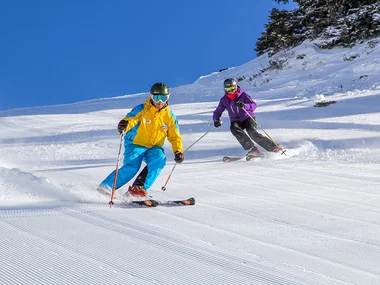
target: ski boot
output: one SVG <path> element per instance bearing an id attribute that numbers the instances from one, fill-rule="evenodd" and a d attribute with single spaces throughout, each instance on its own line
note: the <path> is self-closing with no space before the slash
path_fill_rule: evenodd
<path id="1" fill-rule="evenodd" d="M 147 196 L 147 192 L 144 186 L 138 186 L 134 185 L 136 186 L 129 186 L 128 192 L 130 196 L 135 197 L 143 197 Z"/>
<path id="2" fill-rule="evenodd" d="M 255 155 L 259 154 L 260 152 L 259 148 L 257 147 L 259 146 L 254 146 L 248 151 L 247 156 L 252 155 L 254 156 Z"/>

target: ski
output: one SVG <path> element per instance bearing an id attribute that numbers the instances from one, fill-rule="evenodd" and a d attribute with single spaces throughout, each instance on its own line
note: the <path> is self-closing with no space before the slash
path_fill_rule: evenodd
<path id="1" fill-rule="evenodd" d="M 246 158 L 247 161 L 252 161 L 256 159 L 257 158 L 261 158 L 261 159 L 265 157 L 265 154 L 263 153 L 256 153 L 258 154 L 247 155 Z"/>
<path id="2" fill-rule="evenodd" d="M 265 156 L 266 155 L 262 153 L 258 153 L 258 154 L 242 156 L 224 156 L 223 158 L 223 162 L 227 163 L 245 159 L 247 161 L 252 161 L 256 159 L 257 158 L 264 158 Z"/>
<path id="3" fill-rule="evenodd" d="M 170 200 L 163 202 L 159 202 L 159 204 L 164 205 L 162 204 L 171 205 L 182 205 L 186 206 L 195 205 L 195 199 L 192 197 L 187 199 L 181 200 Z"/>
<path id="4" fill-rule="evenodd" d="M 158 201 L 151 199 L 147 199 L 145 200 L 136 200 L 128 202 L 136 205 L 137 205 L 149 207 L 157 207 L 159 205 Z"/>
<path id="5" fill-rule="evenodd" d="M 179 206 L 183 205 L 184 206 L 195 205 L 195 200 L 192 196 L 191 198 L 180 200 L 174 200 L 160 201 L 152 199 L 140 200 L 134 200 L 126 203 L 148 207 L 156 207 L 160 205 L 163 206 L 173 206 L 177 205 Z"/>
<path id="6" fill-rule="evenodd" d="M 226 163 L 240 160 L 244 158 L 244 156 L 224 156 L 223 158 L 223 162 L 225 162 Z"/>

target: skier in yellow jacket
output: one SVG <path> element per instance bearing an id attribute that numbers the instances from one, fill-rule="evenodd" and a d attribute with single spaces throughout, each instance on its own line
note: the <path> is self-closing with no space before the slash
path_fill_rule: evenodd
<path id="1" fill-rule="evenodd" d="M 120 188 L 131 180 L 139 170 L 143 161 L 147 164 L 137 177 L 132 186 L 129 186 L 129 194 L 132 196 L 138 196 L 142 197 L 147 195 L 147 191 L 156 180 L 160 172 L 166 164 L 166 156 L 163 147 L 164 142 L 167 137 L 171 144 L 174 155 L 174 160 L 178 163 L 183 162 L 184 158 L 182 143 L 182 138 L 180 133 L 177 119 L 174 113 L 169 109 L 168 102 L 170 95 L 170 90 L 166 84 L 159 82 L 151 86 L 150 96 L 145 103 L 134 107 L 118 124 L 118 133 L 124 132 L 124 155 L 123 166 L 119 169 L 116 184 L 116 189 Z M 107 176 L 99 186 L 98 191 L 111 195 L 116 170 Z"/>

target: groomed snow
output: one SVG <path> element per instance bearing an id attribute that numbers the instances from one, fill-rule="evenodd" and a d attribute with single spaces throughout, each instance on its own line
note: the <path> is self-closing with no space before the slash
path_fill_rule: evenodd
<path id="1" fill-rule="evenodd" d="M 95 190 L 99 183 L 115 167 L 120 139 L 116 131 L 116 124 L 132 107 L 145 101 L 147 93 L 135 94 L 63 105 L 0 111 L 0 284 L 380 284 L 380 43 L 375 48 L 367 42 L 350 49 L 320 50 L 308 42 L 292 50 L 280 53 L 274 58 L 287 60 L 283 70 L 268 70 L 268 58 L 263 56 L 238 67 L 201 77 L 193 84 L 172 88 L 171 107 L 178 117 L 185 149 L 210 129 L 213 111 L 223 93 L 222 82 L 227 77 L 246 78 L 239 84 L 259 103 L 256 114 L 262 134 L 264 129 L 278 144 L 287 149 L 286 155 L 269 154 L 267 159 L 247 162 L 243 160 L 227 164 L 222 162 L 223 155 L 245 155 L 244 151 L 229 131 L 228 116 L 224 114 L 222 127 L 213 130 L 186 152 L 185 162 L 176 167 L 164 193 L 161 189 L 174 165 L 170 144 L 164 144 L 169 162 L 150 192 L 157 201 L 192 197 L 196 198 L 196 206 L 144 208 L 125 206 L 119 196 L 127 189 L 122 187 L 112 208 L 108 206 L 109 199 L 100 196 Z M 326 107 L 315 108 L 314 104 L 326 101 L 337 101 Z"/>

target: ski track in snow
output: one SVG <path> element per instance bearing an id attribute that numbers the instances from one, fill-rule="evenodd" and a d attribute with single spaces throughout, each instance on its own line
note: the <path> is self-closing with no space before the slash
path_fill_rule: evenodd
<path id="1" fill-rule="evenodd" d="M 259 214 L 252 214 L 248 212 L 237 210 L 233 207 L 207 205 L 205 206 L 211 207 L 218 208 L 224 211 L 230 211 L 236 214 L 239 214 L 243 216 L 254 217 L 264 221 L 263 226 L 268 223 L 277 224 L 281 226 L 285 226 L 289 229 L 305 231 L 309 235 L 313 232 L 318 235 L 319 235 L 318 240 L 326 238 L 338 239 L 340 243 L 341 242 L 354 243 L 358 243 L 360 247 L 367 246 L 369 251 L 372 249 L 380 253 L 380 243 L 376 239 L 376 243 L 374 242 L 363 241 L 350 237 L 346 237 L 323 231 L 309 227 L 297 225 L 293 225 L 289 222 L 283 221 L 279 218 L 266 218 Z M 370 234 L 371 224 L 373 225 L 373 233 L 368 236 L 373 236 L 378 233 L 379 223 L 369 223 L 365 221 L 361 221 L 354 218 L 342 218 L 337 215 L 325 214 L 324 217 L 332 216 L 334 218 L 340 218 L 342 223 L 345 220 L 351 223 L 351 227 L 352 226 L 358 227 L 358 223 L 363 223 L 362 227 L 366 227 L 366 229 Z M 331 198 L 327 198 L 319 195 L 308 195 L 303 193 L 301 194 L 294 194 L 304 198 L 318 199 L 322 199 L 333 200 L 336 204 L 343 200 Z M 238 191 L 238 187 L 230 192 L 225 195 L 230 197 L 227 199 L 232 201 L 231 196 L 237 198 L 247 201 L 249 198 L 242 193 L 238 195 L 233 192 Z M 266 195 L 268 195 L 268 192 L 278 192 L 274 191 L 273 187 L 262 187 L 254 185 L 252 190 L 260 189 L 260 191 L 265 191 Z M 218 189 L 213 190 L 208 188 L 209 189 L 203 189 L 203 191 L 210 191 L 216 193 L 212 195 L 222 194 L 218 190 L 221 185 L 216 185 Z M 342 263 L 333 259 L 327 259 L 326 257 L 322 257 L 322 258 L 339 264 L 344 266 L 351 267 L 351 265 Z M 364 268 L 360 270 L 366 271 L 375 275 L 379 273 L 377 270 L 372 271 Z M 358 204 L 354 206 L 364 207 L 366 208 L 371 206 L 364 205 Z M 316 255 L 311 252 L 303 252 L 313 256 L 318 257 L 318 255 Z M 217 181 L 219 184 L 222 179 L 218 176 Z M 294 195 L 293 191 L 288 191 L 287 195 L 288 194 Z M 290 185 L 291 180 L 287 180 L 286 185 Z M 282 192 L 287 189 L 282 188 L 278 189 Z M 376 261 L 373 265 L 374 269 L 376 268 Z M 269 201 L 271 200 L 259 198 L 262 200 Z M 303 210 L 310 212 L 307 208 Z M 302 213 L 297 215 L 298 216 L 302 216 Z M 295 248 L 293 249 L 297 251 L 299 249 Z M 321 214 L 319 211 L 317 216 Z M 232 199 L 235 201 L 239 199 Z M 290 246 L 286 248 L 291 249 Z M 290 211 L 285 208 L 284 210 Z M 198 206 L 199 204 L 202 202 L 198 202 Z M 226 183 L 228 181 L 223 181 Z M 341 202 L 340 204 L 344 206 Z M 246 218 L 248 217 L 244 217 L 242 219 Z M 375 212 L 378 214 L 378 211 Z M 310 213 L 307 214 L 310 216 Z M 337 181 L 339 182 L 339 178 Z M 258 198 L 254 198 L 255 200 Z M 356 204 L 352 202 L 350 203 Z M 355 269 L 359 269 L 358 267 Z M 309 199 L 302 199 L 307 200 Z"/>
<path id="2" fill-rule="evenodd" d="M 18 271 L 29 276 L 28 284 L 37 284 L 48 282 L 43 274 L 53 274 L 55 284 L 66 284 L 71 282 L 90 283 L 75 272 L 84 270 L 91 276 L 91 283 L 98 284 L 111 284 L 115 282 L 139 284 L 150 283 L 166 283 L 171 279 L 174 285 L 184 279 L 186 283 L 230 284 L 235 283 L 243 284 L 261 282 L 273 284 L 300 284 L 285 272 L 278 271 L 241 258 L 234 257 L 215 250 L 176 238 L 151 224 L 144 224 L 133 221 L 114 219 L 98 207 L 84 206 L 37 210 L 11 210 L 1 211 L 2 232 L 6 234 L 14 231 L 18 232 L 19 239 L 6 239 L 1 262 L 5 271 L 9 265 L 19 266 Z M 77 235 L 78 244 L 72 243 L 67 237 L 54 234 L 54 229 L 65 227 L 66 222 L 68 226 L 77 225 L 73 234 Z M 150 267 L 161 268 L 165 274 L 164 279 L 160 280 L 160 275 L 150 276 L 146 272 Z M 35 259 L 36 255 L 40 256 L 34 266 L 27 268 L 23 267 L 23 262 L 29 258 Z M 211 279 L 201 280 L 194 272 L 207 272 Z M 68 262 L 72 265 L 63 272 L 55 269 Z M 17 283 L 26 282 L 16 274 L 11 278 Z M 44 258 L 54 259 L 48 267 L 44 266 Z M 129 263 L 125 260 L 138 256 L 140 261 Z M 37 218 L 39 223 L 29 224 L 27 218 Z M 164 259 L 158 256 L 162 250 L 168 255 Z M 317 284 L 308 279 L 299 280 L 311 284 Z M 164 269 L 168 262 L 171 266 L 170 271 Z M 104 236 L 104 230 L 114 234 Z M 124 244 L 124 236 L 128 236 L 128 243 Z M 176 272 L 182 272 L 179 280 Z M 111 277 L 105 275 L 108 270 Z M 171 270 L 173 276 L 167 276 Z M 189 265 L 194 270 L 187 270 Z M 118 252 L 112 249 L 119 248 Z M 95 230 L 101 228 L 101 232 Z M 173 259 L 178 261 L 173 263 Z"/>

